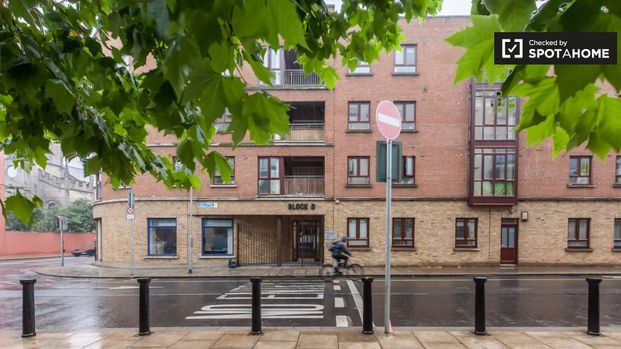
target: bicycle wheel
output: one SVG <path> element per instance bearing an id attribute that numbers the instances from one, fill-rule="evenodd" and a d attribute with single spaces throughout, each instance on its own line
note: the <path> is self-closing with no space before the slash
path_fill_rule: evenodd
<path id="1" fill-rule="evenodd" d="M 325 281 L 329 281 L 333 279 L 335 277 L 334 266 L 330 264 L 324 264 L 320 269 L 319 273 L 321 278 Z"/>
<path id="2" fill-rule="evenodd" d="M 359 280 L 362 278 L 364 271 L 363 273 L 363 268 L 361 265 L 357 264 L 351 264 L 348 269 L 347 274 L 350 279 L 355 280 Z"/>

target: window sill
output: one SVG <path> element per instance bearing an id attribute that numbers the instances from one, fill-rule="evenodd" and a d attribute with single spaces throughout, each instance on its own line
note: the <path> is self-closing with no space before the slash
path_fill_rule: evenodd
<path id="1" fill-rule="evenodd" d="M 611 186 L 614 188 L 621 188 L 621 183 L 616 183 Z"/>
<path id="2" fill-rule="evenodd" d="M 564 250 L 567 252 L 593 252 L 593 249 L 591 248 L 579 248 L 573 247 L 575 248 L 569 248 L 569 247 Z"/>
<path id="3" fill-rule="evenodd" d="M 621 252 L 621 248 L 618 247 L 616 248 L 613 247 L 611 250 L 613 252 Z"/>
<path id="4" fill-rule="evenodd" d="M 178 259 L 180 258 L 176 255 L 165 255 L 157 256 L 159 255 L 154 255 L 152 256 L 144 256 L 144 259 Z"/>
<path id="5" fill-rule="evenodd" d="M 393 184 L 392 187 L 395 188 L 417 188 L 418 186 L 418 185 L 414 183 L 415 184 Z"/>
<path id="6" fill-rule="evenodd" d="M 597 187 L 593 184 L 569 184 L 568 183 L 567 188 L 594 188 Z"/>
<path id="7" fill-rule="evenodd" d="M 480 248 L 472 247 L 461 247 L 457 248 L 453 248 L 453 251 L 456 252 L 479 252 L 481 251 Z"/>
<path id="8" fill-rule="evenodd" d="M 369 247 L 360 247 L 348 246 L 349 249 L 353 251 L 371 251 L 371 248 Z"/>
<path id="9" fill-rule="evenodd" d="M 370 129 L 348 129 L 344 132 L 349 133 L 372 133 L 372 130 Z"/>
<path id="10" fill-rule="evenodd" d="M 209 256 L 211 255 L 202 255 L 198 257 L 200 258 L 198 259 L 232 259 L 237 258 L 233 255 L 215 255 Z"/>
<path id="11" fill-rule="evenodd" d="M 347 73 L 346 76 L 348 77 L 365 76 L 373 76 L 373 73 Z"/>
<path id="12" fill-rule="evenodd" d="M 393 72 L 392 75 L 395 76 L 418 76 L 419 74 L 418 72 L 410 73 L 399 73 Z"/>
<path id="13" fill-rule="evenodd" d="M 392 246 L 391 251 L 400 252 L 414 252 L 418 250 L 414 247 L 393 247 Z"/>
<path id="14" fill-rule="evenodd" d="M 417 133 L 419 132 L 418 129 L 403 129 L 402 128 L 401 133 Z"/>
<path id="15" fill-rule="evenodd" d="M 235 184 L 225 184 L 221 185 L 215 184 L 213 184 L 208 187 L 213 188 L 235 188 L 238 186 Z"/>
<path id="16" fill-rule="evenodd" d="M 346 188 L 372 188 L 372 185 L 370 184 L 348 184 L 347 183 Z"/>

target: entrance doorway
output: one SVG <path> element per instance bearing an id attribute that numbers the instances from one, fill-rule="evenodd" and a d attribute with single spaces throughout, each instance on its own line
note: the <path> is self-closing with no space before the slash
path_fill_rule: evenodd
<path id="1" fill-rule="evenodd" d="M 321 222 L 317 220 L 292 220 L 293 246 L 293 261 L 303 265 L 312 264 L 317 264 L 320 260 L 321 249 L 322 226 Z"/>
<path id="2" fill-rule="evenodd" d="M 503 218 L 501 222 L 501 247 L 500 260 L 501 264 L 508 264 L 517 265 L 518 261 L 518 220 L 513 218 Z"/>

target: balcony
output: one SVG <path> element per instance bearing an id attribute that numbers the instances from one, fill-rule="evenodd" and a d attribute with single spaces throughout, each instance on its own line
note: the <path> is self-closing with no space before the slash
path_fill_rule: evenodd
<path id="1" fill-rule="evenodd" d="M 281 136 L 277 134 L 274 138 L 274 141 L 279 142 L 324 142 L 324 124 L 310 123 L 297 123 L 295 124 L 290 124 L 290 134 Z"/>
<path id="2" fill-rule="evenodd" d="M 290 127 L 290 131 L 288 135 L 277 135 L 273 138 L 275 142 L 325 142 L 324 128 L 325 116 L 325 103 L 322 101 L 312 101 L 310 102 L 287 102 L 290 108 L 288 112 Z"/>
<path id="3" fill-rule="evenodd" d="M 273 74 L 271 81 L 271 86 L 278 88 L 323 88 L 324 84 L 316 73 L 305 74 L 301 66 L 298 62 L 298 57 L 296 52 L 292 50 L 283 50 L 282 48 L 275 50 L 268 48 L 263 59 L 264 66 L 270 70 Z M 262 84 L 260 81 L 260 86 L 269 87 Z"/>
<path id="4" fill-rule="evenodd" d="M 283 77 L 281 85 L 287 86 L 304 87 L 319 87 L 323 86 L 323 84 L 319 77 L 314 73 L 305 75 L 302 69 L 284 69 L 282 72 Z"/>
<path id="5" fill-rule="evenodd" d="M 324 195 L 324 176 L 284 176 L 284 196 L 315 196 L 320 197 Z"/>

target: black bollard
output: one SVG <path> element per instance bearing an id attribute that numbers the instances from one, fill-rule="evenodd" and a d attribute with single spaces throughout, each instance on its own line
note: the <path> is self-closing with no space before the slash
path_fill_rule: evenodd
<path id="1" fill-rule="evenodd" d="M 261 325 L 261 285 L 262 279 L 258 278 L 251 278 L 252 286 L 252 320 L 251 330 L 250 334 L 254 335 L 258 335 L 262 334 Z"/>
<path id="2" fill-rule="evenodd" d="M 373 277 L 362 277 L 363 287 L 363 327 L 362 334 L 374 334 L 373 326 L 372 295 L 372 287 Z"/>
<path id="3" fill-rule="evenodd" d="M 22 333 L 22 337 L 31 337 L 36 335 L 35 326 L 35 313 L 34 290 L 34 285 L 36 281 L 35 279 L 31 279 L 27 280 L 19 280 L 23 287 L 23 312 Z"/>
<path id="4" fill-rule="evenodd" d="M 475 290 L 475 329 L 474 333 L 477 335 L 486 335 L 485 305 L 485 282 L 488 280 L 484 277 L 474 277 L 473 279 L 476 285 Z"/>
<path id="5" fill-rule="evenodd" d="M 139 292 L 140 296 L 139 303 L 139 331 L 138 335 L 143 336 L 151 334 L 149 320 L 149 284 L 151 280 L 150 278 L 141 278 L 137 280 L 140 286 L 140 290 Z"/>
<path id="6" fill-rule="evenodd" d="M 588 335 L 597 336 L 601 335 L 600 330 L 600 312 L 599 289 L 599 285 L 603 279 L 599 278 L 585 278 L 589 285 L 588 286 L 588 324 L 587 333 Z"/>

